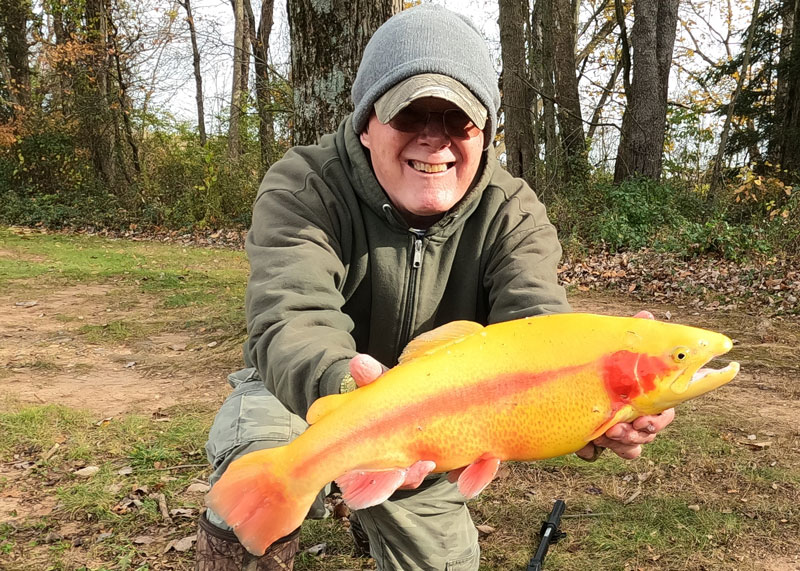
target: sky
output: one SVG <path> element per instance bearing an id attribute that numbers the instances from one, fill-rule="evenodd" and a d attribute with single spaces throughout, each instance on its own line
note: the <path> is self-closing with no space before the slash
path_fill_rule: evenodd
<path id="1" fill-rule="evenodd" d="M 211 132 L 224 131 L 225 112 L 230 96 L 232 51 L 232 12 L 229 0 L 194 0 L 193 8 L 199 37 L 203 74 L 207 129 Z M 176 40 L 162 47 L 163 54 L 159 59 L 159 73 L 152 78 L 153 83 L 159 82 L 152 103 L 153 108 L 165 109 L 176 118 L 192 123 L 196 123 L 195 85 L 192 73 L 191 50 L 186 33 L 183 9 L 176 8 L 178 16 L 172 20 L 172 29 L 176 34 Z M 684 0 L 681 4 L 681 20 L 691 28 L 693 35 L 701 44 L 705 54 L 715 58 L 724 55 L 714 30 L 724 35 L 724 25 L 720 0 Z M 424 0 L 468 15 L 485 36 L 494 56 L 498 73 L 500 69 L 500 55 L 497 0 Z M 669 97 L 691 100 L 690 91 L 694 86 L 685 69 L 697 69 L 707 64 L 693 54 L 695 43 L 683 28 L 679 27 Z M 277 0 L 275 8 L 274 23 L 270 43 L 273 65 L 284 72 L 288 69 L 289 53 L 289 38 L 285 0 Z M 596 86 L 604 84 L 612 69 L 607 61 L 594 61 L 585 69 L 586 76 L 581 79 L 583 113 L 586 120 L 591 116 L 599 91 Z M 615 129 L 606 129 L 599 131 L 592 149 L 601 151 L 596 163 L 611 160 L 616 143 Z M 730 0 L 737 24 L 734 29 L 744 30 L 750 18 L 747 0 Z M 603 121 L 619 123 L 624 99 L 619 93 L 614 104 L 609 106 Z M 153 17 L 167 23 L 168 12 L 154 9 Z M 732 50 L 738 50 L 739 38 L 732 38 Z M 579 47 L 588 40 L 588 35 L 579 39 Z M 589 2 L 583 2 L 585 12 Z"/>

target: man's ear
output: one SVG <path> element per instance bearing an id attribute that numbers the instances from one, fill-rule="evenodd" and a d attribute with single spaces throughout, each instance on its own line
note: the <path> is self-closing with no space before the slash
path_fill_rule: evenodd
<path id="1" fill-rule="evenodd" d="M 364 131 L 360 134 L 360 140 L 363 146 L 369 149 L 370 147 L 370 142 L 368 129 L 368 125 L 364 127 Z"/>

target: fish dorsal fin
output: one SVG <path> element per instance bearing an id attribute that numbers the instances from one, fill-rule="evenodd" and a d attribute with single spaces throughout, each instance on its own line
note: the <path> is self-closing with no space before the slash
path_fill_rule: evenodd
<path id="1" fill-rule="evenodd" d="M 341 406 L 352 396 L 352 393 L 333 394 L 319 398 L 313 402 L 306 415 L 306 421 L 310 424 L 314 424 L 322 418 Z"/>
<path id="2" fill-rule="evenodd" d="M 422 334 L 410 341 L 403 351 L 399 359 L 399 363 L 404 363 L 419 357 L 430 354 L 441 348 L 452 344 L 459 340 L 484 329 L 483 325 L 470 321 L 462 320 L 448 323 L 430 331 Z"/>

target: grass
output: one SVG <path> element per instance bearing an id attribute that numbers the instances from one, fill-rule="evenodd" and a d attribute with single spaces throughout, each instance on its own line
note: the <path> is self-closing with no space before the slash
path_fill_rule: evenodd
<path id="1" fill-rule="evenodd" d="M 74 555 L 73 537 L 53 544 L 41 540 L 50 532 L 58 533 L 65 522 L 76 522 L 81 530 L 79 536 L 89 541 L 103 533 L 112 532 L 112 538 L 92 546 L 91 551 L 95 556 L 113 563 L 108 569 L 119 569 L 123 559 L 147 558 L 148 549 L 132 542 L 138 536 L 182 537 L 193 532 L 195 518 L 201 505 L 202 495 L 186 493 L 189 483 L 206 477 L 205 459 L 202 450 L 214 411 L 211 407 L 195 405 L 167 409 L 157 416 L 127 415 L 98 424 L 93 415 L 54 405 L 20 407 L 0 413 L 0 427 L 7 438 L 0 439 L 0 463 L 35 462 L 57 442 L 60 446 L 50 459 L 27 468 L 25 478 L 0 481 L 0 491 L 36 504 L 50 496 L 58 500 L 51 512 L 0 526 L 0 569 L 26 568 L 17 556 L 19 548 L 26 551 L 40 547 L 46 551 L 47 568 L 76 569 L 67 562 L 68 554 Z M 164 521 L 156 494 L 163 494 L 169 508 L 192 510 L 194 517 Z M 86 465 L 96 465 L 100 470 L 89 478 L 77 476 L 74 471 Z"/>
<path id="2" fill-rule="evenodd" d="M 228 324 L 242 322 L 242 303 L 248 270 L 246 259 L 243 252 L 178 246 L 169 244 L 115 240 L 83 235 L 43 234 L 38 235 L 18 234 L 7 228 L 0 228 L 0 244 L 9 255 L 0 256 L 0 287 L 7 291 L 18 291 L 34 297 L 38 289 L 80 284 L 112 285 L 116 288 L 129 288 L 156 299 L 162 309 L 202 308 L 206 319 Z M 146 328 L 138 329 L 131 323 L 112 321 L 107 324 L 86 326 L 83 332 L 99 340 L 138 338 L 153 332 Z M 131 295 L 119 300 L 120 311 L 131 305 Z M 98 331 L 101 326 L 107 331 Z"/>
<path id="3" fill-rule="evenodd" d="M 492 526 L 494 532 L 481 536 L 482 571 L 524 569 L 538 542 L 536 535 L 555 498 L 565 499 L 568 507 L 561 526 L 569 535 L 549 551 L 546 568 L 607 571 L 710 569 L 727 571 L 756 568 L 754 563 L 790 561 L 800 550 L 800 433 L 754 413 L 778 394 L 791 406 L 791 395 L 776 370 L 789 379 L 796 369 L 795 354 L 760 342 L 747 315 L 723 324 L 721 316 L 705 314 L 694 318 L 736 333 L 738 356 L 755 376 L 725 390 L 725 395 L 685 404 L 669 430 L 646 448 L 642 458 L 628 463 L 607 453 L 592 465 L 570 456 L 541 462 L 506 464 L 497 480 L 469 504 L 475 524 Z M 11 571 L 27 569 L 144 570 L 192 568 L 193 553 L 163 552 L 168 541 L 195 534 L 195 519 L 202 505 L 202 493 L 188 493 L 189 484 L 208 477 L 203 446 L 217 406 L 198 395 L 198 403 L 170 407 L 156 415 L 120 414 L 104 422 L 91 412 L 52 404 L 28 406 L 5 394 L 0 400 L 0 502 L 9 520 L 0 522 L 0 568 Z M 192 343 L 205 348 L 202 352 L 167 352 L 178 368 L 205 360 L 224 377 L 217 350 L 224 346 L 236 352 L 242 329 L 242 300 L 247 271 L 244 253 L 66 235 L 21 235 L 1 227 L 0 286 L 8 297 L 43 300 L 70 287 L 80 297 L 98 286 L 89 304 L 99 304 L 98 313 L 84 317 L 62 310 L 52 320 L 82 342 L 102 345 L 99 350 L 139 349 L 137 345 L 165 333 L 189 330 L 200 334 Z M 301 548 L 327 543 L 324 558 L 301 552 L 294 568 L 299 571 L 333 571 L 341 569 L 375 569 L 370 559 L 356 559 L 343 522 L 331 518 L 303 524 Z M 13 365 L 43 375 L 66 369 L 51 353 L 22 356 Z M 777 322 L 776 337 L 788 347 L 797 336 L 796 325 Z M 169 509 L 183 508 L 189 516 L 162 517 L 158 494 L 162 494 Z M 772 444 L 762 451 L 747 445 L 749 433 Z M 74 473 L 90 464 L 100 470 L 88 479 Z M 214 352 L 206 350 L 208 341 L 220 341 Z M 136 541 L 144 536 L 158 539 L 152 544 Z"/>

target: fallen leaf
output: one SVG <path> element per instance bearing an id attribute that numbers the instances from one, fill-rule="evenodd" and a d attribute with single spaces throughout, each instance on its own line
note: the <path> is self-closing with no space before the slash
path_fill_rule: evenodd
<path id="1" fill-rule="evenodd" d="M 178 552 L 185 552 L 192 548 L 192 544 L 193 545 L 197 538 L 196 534 L 194 534 L 184 538 L 170 541 L 164 549 L 164 553 L 174 550 Z"/>
<path id="2" fill-rule="evenodd" d="M 100 468 L 96 466 L 88 466 L 78 470 L 72 473 L 77 476 L 87 478 L 92 476 L 96 474 L 100 471 Z"/>
<path id="3" fill-rule="evenodd" d="M 210 485 L 205 483 L 200 483 L 196 482 L 189 485 L 186 490 L 187 493 L 207 493 L 210 489 Z"/>
<path id="4" fill-rule="evenodd" d="M 132 541 L 134 544 L 147 545 L 152 543 L 158 541 L 158 538 L 151 536 L 145 535 L 134 537 Z"/>
<path id="5" fill-rule="evenodd" d="M 327 547 L 327 543 L 320 543 L 306 549 L 306 552 L 312 555 L 317 556 L 321 556 L 325 554 Z"/>
<path id="6" fill-rule="evenodd" d="M 495 532 L 496 530 L 492 526 L 486 525 L 478 525 L 476 527 L 479 532 L 480 533 L 484 535 L 489 535 Z"/>
<path id="7" fill-rule="evenodd" d="M 118 476 L 119 475 L 129 475 L 133 473 L 133 468 L 129 466 L 125 466 L 117 471 Z"/>

